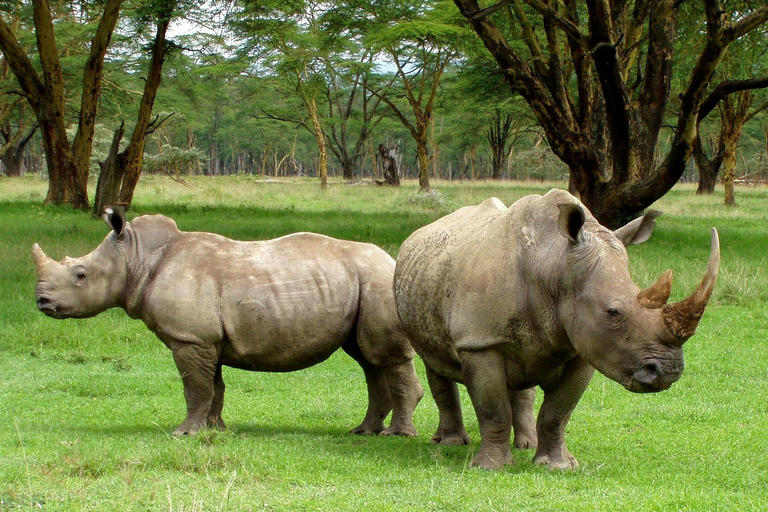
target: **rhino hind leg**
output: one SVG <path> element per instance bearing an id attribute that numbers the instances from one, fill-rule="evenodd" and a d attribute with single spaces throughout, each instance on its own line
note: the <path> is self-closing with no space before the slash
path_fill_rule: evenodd
<path id="1" fill-rule="evenodd" d="M 207 421 L 207 428 L 216 428 L 222 430 L 226 429 L 226 425 L 222 417 L 222 412 L 224 401 L 225 386 L 222 375 L 222 367 L 219 363 L 214 378 L 214 396 L 208 416 Z"/>
<path id="2" fill-rule="evenodd" d="M 430 440 L 434 443 L 450 445 L 468 445 L 470 440 L 464 426 L 458 387 L 455 382 L 437 373 L 426 365 L 426 373 L 430 390 L 439 412 L 439 424 L 436 432 Z"/>
<path id="3" fill-rule="evenodd" d="M 216 379 L 217 368 L 220 373 L 216 350 L 212 347 L 206 347 L 189 343 L 171 342 L 169 346 L 183 383 L 185 400 L 187 409 L 187 416 L 183 423 L 173 431 L 173 436 L 194 435 L 202 428 L 206 428 L 209 423 L 209 417 L 216 395 L 214 383 Z M 223 380 L 220 379 L 221 394 L 217 407 L 223 407 Z"/>
<path id="4" fill-rule="evenodd" d="M 362 423 L 350 431 L 350 434 L 361 435 L 378 435 L 385 430 L 384 420 L 392 409 L 392 399 L 384 373 L 365 358 L 356 343 L 353 341 L 345 343 L 342 347 L 362 368 L 365 375 L 368 394 L 368 406 L 366 414 Z"/>
<path id="5" fill-rule="evenodd" d="M 416 375 L 413 360 L 399 365 L 394 365 L 383 369 L 392 401 L 392 418 L 389 427 L 382 431 L 381 435 L 398 435 L 408 437 L 418 436 L 418 432 L 413 425 L 413 412 L 424 394 L 423 389 Z"/>
<path id="6" fill-rule="evenodd" d="M 538 445 L 537 435 L 534 416 L 534 408 L 535 392 L 534 388 L 524 390 L 511 392 L 511 404 L 513 416 L 514 448 L 519 450 L 532 449 L 536 449 Z"/>

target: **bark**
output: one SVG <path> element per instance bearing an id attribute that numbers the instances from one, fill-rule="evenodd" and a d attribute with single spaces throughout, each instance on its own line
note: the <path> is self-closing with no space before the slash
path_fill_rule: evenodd
<path id="1" fill-rule="evenodd" d="M 662 123 L 669 100 L 677 14 L 674 0 L 623 2 L 587 0 L 587 26 L 579 18 L 585 12 L 572 0 L 557 3 L 528 0 L 524 2 L 539 15 L 547 43 L 546 51 L 537 43 L 542 34 L 527 27 L 537 26 L 523 18 L 520 2 L 513 2 L 513 8 L 507 11 L 524 30 L 510 33 L 509 40 L 493 19 L 501 14 L 490 15 L 480 9 L 477 0 L 453 0 L 503 71 L 511 88 L 526 101 L 542 127 L 553 151 L 570 168 L 569 189 L 575 191 L 600 222 L 612 228 L 621 226 L 670 190 L 681 177 L 692 154 L 698 114 L 713 76 L 730 44 L 736 39 L 768 21 L 768 6 L 756 8 L 731 23 L 717 0 L 705 0 L 707 34 L 703 48 L 682 95 L 671 148 L 658 165 L 654 159 Z M 641 70 L 638 56 L 643 54 L 646 60 Z M 571 59 L 569 65 L 564 64 L 565 55 Z M 522 37 L 524 45 L 517 44 L 517 37 Z M 572 88 L 562 85 L 576 81 Z M 521 53 L 527 48 L 529 55 Z"/>

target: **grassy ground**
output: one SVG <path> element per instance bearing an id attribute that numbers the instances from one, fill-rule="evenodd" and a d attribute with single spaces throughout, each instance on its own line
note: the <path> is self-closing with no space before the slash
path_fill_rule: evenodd
<path id="1" fill-rule="evenodd" d="M 0 255 L 5 266 L 0 274 L 0 509 L 181 511 L 238 510 L 552 510 L 764 510 L 768 499 L 768 404 L 768 356 L 765 337 L 768 326 L 768 279 L 764 270 L 768 243 L 768 190 L 738 189 L 739 208 L 722 208 L 722 196 L 696 197 L 690 187 L 679 187 L 655 206 L 665 212 L 650 242 L 630 249 L 631 270 L 639 286 L 647 286 L 667 268 L 675 269 L 674 300 L 689 293 L 705 270 L 710 225 L 721 233 L 722 263 L 717 289 L 697 334 L 687 345 L 684 377 L 664 394 L 635 395 L 597 374 L 574 414 L 567 433 L 567 444 L 582 466 L 574 472 L 553 472 L 531 465 L 532 451 L 517 453 L 517 464 L 497 473 L 465 468 L 480 440 L 476 422 L 465 392 L 465 419 L 473 443 L 466 447 L 436 447 L 428 442 L 437 424 L 437 410 L 428 394 L 416 410 L 417 439 L 361 438 L 345 434 L 360 422 L 367 403 L 362 371 L 342 353 L 308 370 L 287 374 L 264 374 L 225 369 L 227 432 L 209 431 L 195 438 L 173 439 L 168 434 L 185 416 L 181 384 L 168 350 L 141 324 L 115 309 L 92 319 L 56 321 L 37 312 L 34 303 L 35 274 L 29 248 L 36 241 L 54 258 L 81 255 L 93 249 L 108 231 L 104 224 L 72 210 L 40 207 L 46 184 L 31 176 L 20 180 L 0 179 Z M 314 182 L 273 183 L 243 178 L 193 180 L 191 189 L 163 178 L 143 177 L 130 218 L 141 213 L 163 213 L 175 218 L 182 229 L 212 231 L 242 239 L 266 238 L 304 229 L 378 244 L 395 256 L 402 241 L 418 227 L 458 207 L 496 195 L 508 204 L 521 196 L 563 184 L 436 183 L 437 195 L 416 195 L 413 182 L 397 190 L 336 184 L 322 193 Z"/>

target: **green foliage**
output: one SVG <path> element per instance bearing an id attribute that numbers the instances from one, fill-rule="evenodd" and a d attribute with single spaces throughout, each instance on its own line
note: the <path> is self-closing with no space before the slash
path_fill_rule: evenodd
<path id="1" fill-rule="evenodd" d="M 182 386 L 168 350 L 139 322 L 114 309 L 91 319 L 56 321 L 36 312 L 34 301 L 35 272 L 29 248 L 38 241 L 52 257 L 79 256 L 93 249 L 108 231 L 102 222 L 68 208 L 39 208 L 46 184 L 36 177 L 0 178 L 0 236 L 4 265 L 0 282 L 0 509 L 75 511 L 102 510 L 304 510 L 375 511 L 518 510 L 522 511 L 709 510 L 758 511 L 764 509 L 767 440 L 765 434 L 768 357 L 764 349 L 768 315 L 768 274 L 763 271 L 768 235 L 765 188 L 739 188 L 740 208 L 724 209 L 721 194 L 710 197 L 695 196 L 691 186 L 679 186 L 653 207 L 665 211 L 648 243 L 630 247 L 630 272 L 640 287 L 649 285 L 667 268 L 674 269 L 673 301 L 685 296 L 702 276 L 708 252 L 708 228 L 715 225 L 721 233 L 722 259 L 718 284 L 696 336 L 687 343 L 685 375 L 668 392 L 637 396 L 597 374 L 570 420 L 566 441 L 582 466 L 574 472 L 551 472 L 531 464 L 532 451 L 515 452 L 516 464 L 496 473 L 466 468 L 480 438 L 474 414 L 463 387 L 460 392 L 472 445 L 460 447 L 435 446 L 428 441 L 437 423 L 437 409 L 428 393 L 416 410 L 414 420 L 420 435 L 414 439 L 354 437 L 345 432 L 360 422 L 366 405 L 365 383 L 359 367 L 342 352 L 307 370 L 285 374 L 254 373 L 226 368 L 227 393 L 224 414 L 229 430 L 205 432 L 194 438 L 174 439 L 168 434 L 184 417 Z M 146 176 L 140 182 L 130 216 L 161 212 L 174 217 L 182 229 L 211 231 L 241 239 L 267 238 L 304 229 L 379 244 L 395 256 L 403 240 L 415 229 L 456 208 L 496 196 L 508 204 L 528 193 L 540 193 L 565 183 L 436 182 L 441 201 L 415 200 L 417 184 L 406 180 L 400 189 L 344 185 L 335 179 L 324 194 L 313 180 L 270 181 L 246 177 L 189 179 L 193 190 L 162 177 Z M 423 365 L 417 361 L 420 378 L 426 386 Z"/>

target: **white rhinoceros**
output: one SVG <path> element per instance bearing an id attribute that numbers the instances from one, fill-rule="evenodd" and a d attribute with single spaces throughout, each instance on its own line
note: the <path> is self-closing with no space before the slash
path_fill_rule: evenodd
<path id="1" fill-rule="evenodd" d="M 222 377 L 222 365 L 253 371 L 284 372 L 302 369 L 323 361 L 340 347 L 362 366 L 367 384 L 369 401 L 365 419 L 352 433 L 416 436 L 411 416 L 423 393 L 412 363 L 414 352 L 396 314 L 392 286 L 395 262 L 387 253 L 372 244 L 339 240 L 318 234 L 299 233 L 268 241 L 243 242 L 208 233 L 179 231 L 174 220 L 160 215 L 145 215 L 127 223 L 118 208 L 108 210 L 104 217 L 112 230 L 98 248 L 86 256 L 53 261 L 35 244 L 32 250 L 38 273 L 36 296 L 38 309 L 52 318 L 85 318 L 115 307 L 123 308 L 131 318 L 141 319 L 171 350 L 183 383 L 188 415 L 173 435 L 193 434 L 205 426 L 225 427 L 221 416 L 225 387 Z M 393 419 L 387 429 L 383 422 L 391 410 Z"/>
<path id="2" fill-rule="evenodd" d="M 577 463 L 564 444 L 565 426 L 594 372 L 593 367 L 634 393 L 666 390 L 680 377 L 683 367 L 682 344 L 694 333 L 714 287 L 719 264 L 718 232 L 712 229 L 710 258 L 706 275 L 695 292 L 682 302 L 667 304 L 671 289 L 672 271 L 667 271 L 653 286 L 641 291 L 630 279 L 626 246 L 649 239 L 659 212 L 650 213 L 613 232 L 599 224 L 580 202 L 565 191 L 553 190 L 545 195 L 526 196 L 507 208 L 495 197 L 476 206 L 462 208 L 414 232 L 401 246 L 394 281 L 397 310 L 417 352 L 425 362 L 429 384 L 441 415 L 434 442 L 467 443 L 455 382 L 466 384 L 479 423 L 482 443 L 471 464 L 493 470 L 511 462 L 510 435 L 514 425 L 516 447 L 537 447 L 534 462 L 553 468 L 575 468 Z M 538 385 L 545 394 L 534 429 L 532 406 L 533 387 Z"/>

